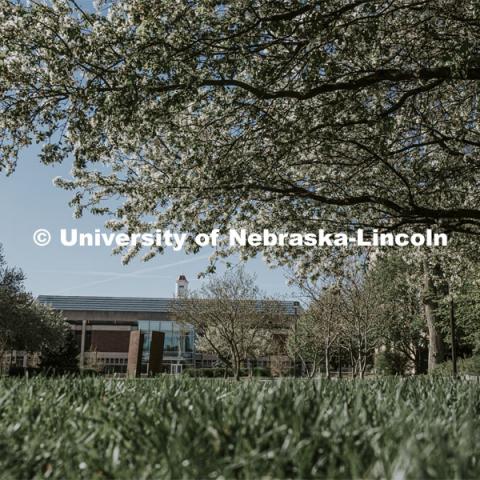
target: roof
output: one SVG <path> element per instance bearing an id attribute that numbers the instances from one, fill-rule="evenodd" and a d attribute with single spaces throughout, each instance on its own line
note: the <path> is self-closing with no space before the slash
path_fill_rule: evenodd
<path id="1" fill-rule="evenodd" d="M 171 305 L 174 299 L 170 298 L 119 297 L 74 296 L 47 295 L 40 295 L 37 299 L 40 303 L 51 306 L 54 310 L 69 311 L 104 311 L 127 312 L 144 312 L 169 313 L 173 310 Z M 295 312 L 295 307 L 299 308 L 299 302 L 295 301 L 282 301 L 281 304 L 284 305 L 286 313 L 292 316 Z"/>
<path id="2" fill-rule="evenodd" d="M 104 311 L 127 312 L 171 312 L 172 308 L 169 306 L 173 299 L 167 298 L 153 298 L 131 297 L 107 297 L 85 296 L 69 296 L 47 295 L 42 295 L 38 297 L 38 301 L 43 304 L 50 305 L 54 310 L 71 311 Z"/>

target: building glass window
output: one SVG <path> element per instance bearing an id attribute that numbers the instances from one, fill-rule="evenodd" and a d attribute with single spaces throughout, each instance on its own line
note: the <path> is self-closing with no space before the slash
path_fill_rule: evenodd
<path id="1" fill-rule="evenodd" d="M 142 363 L 148 363 L 149 356 L 151 344 L 151 336 L 148 331 L 144 336 L 142 354 Z"/>
<path id="2" fill-rule="evenodd" d="M 144 339 L 142 359 L 142 363 L 146 366 L 149 356 L 151 344 L 151 332 L 156 331 L 164 332 L 164 355 L 168 357 L 176 357 L 180 359 L 191 359 L 194 352 L 194 331 L 193 327 L 179 324 L 175 321 L 167 320 L 158 321 L 152 320 L 140 320 L 138 323 L 138 328 L 144 335 Z"/>
<path id="3" fill-rule="evenodd" d="M 159 321 L 150 321 L 150 331 L 161 331 L 161 322 Z"/>
<path id="4" fill-rule="evenodd" d="M 178 352 L 180 347 L 180 338 L 178 334 L 170 332 L 165 332 L 164 349 L 165 352 Z"/>
<path id="5" fill-rule="evenodd" d="M 190 331 L 184 335 L 185 346 L 184 348 L 185 352 L 192 353 L 193 351 L 194 340 L 194 336 L 193 331 Z"/>
<path id="6" fill-rule="evenodd" d="M 138 329 L 143 332 L 147 332 L 150 331 L 150 321 L 146 320 L 142 320 L 138 321 Z"/>

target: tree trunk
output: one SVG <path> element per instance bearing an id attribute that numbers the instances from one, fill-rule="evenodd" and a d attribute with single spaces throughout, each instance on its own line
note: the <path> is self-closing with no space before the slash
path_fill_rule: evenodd
<path id="1" fill-rule="evenodd" d="M 429 341 L 428 344 L 428 372 L 431 373 L 435 366 L 444 361 L 444 347 L 442 338 L 439 330 L 437 326 L 436 311 L 436 290 L 429 271 L 428 266 L 426 261 L 424 261 L 424 290 L 423 298 L 425 317 L 427 325 Z"/>
<path id="2" fill-rule="evenodd" d="M 361 370 L 360 377 L 361 379 L 365 378 L 365 374 L 367 366 L 367 358 L 366 354 L 365 354 L 362 359 L 361 364 Z"/>
<path id="3" fill-rule="evenodd" d="M 315 354 L 313 359 L 311 363 L 311 368 L 309 369 L 307 369 L 307 375 L 309 378 L 313 378 L 316 374 L 318 368 L 317 361 L 317 355 Z M 307 366 L 307 363 L 305 363 L 305 366 Z"/>
<path id="4" fill-rule="evenodd" d="M 362 349 L 361 341 L 359 341 L 358 353 L 357 362 L 358 375 L 360 379 L 363 379 L 364 375 L 363 376 L 364 370 L 363 372 L 362 357 L 361 347 Z"/>
<path id="5" fill-rule="evenodd" d="M 358 370 L 359 378 L 362 379 L 364 378 L 364 370 L 365 372 L 363 365 L 363 361 L 361 355 L 361 353 L 359 353 L 358 362 Z"/>
<path id="6" fill-rule="evenodd" d="M 309 376 L 310 378 L 310 371 L 303 357 L 304 356 L 299 355 L 301 366 L 301 375 L 306 374 L 308 378 Z M 296 375 L 296 361 L 294 361 L 293 369 L 294 375 L 295 377 Z"/>
<path id="7" fill-rule="evenodd" d="M 325 349 L 325 374 L 326 378 L 330 378 L 330 350 L 328 346 Z"/>
<path id="8" fill-rule="evenodd" d="M 234 371 L 235 380 L 238 381 L 240 380 L 240 377 L 241 363 L 239 359 L 235 359 L 234 366 L 235 370 Z"/>
<path id="9" fill-rule="evenodd" d="M 355 359 L 353 346 L 350 341 L 349 351 L 350 361 L 352 372 L 352 378 L 355 378 L 356 376 L 356 363 Z"/>
<path id="10" fill-rule="evenodd" d="M 421 363 L 421 351 L 419 347 L 416 347 L 415 350 L 413 365 L 413 371 L 414 375 L 418 375 L 426 372 L 422 372 Z"/>

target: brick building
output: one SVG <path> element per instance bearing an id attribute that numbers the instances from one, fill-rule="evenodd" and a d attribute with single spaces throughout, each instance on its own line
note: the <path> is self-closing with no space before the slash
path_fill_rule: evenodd
<path id="1" fill-rule="evenodd" d="M 179 373 L 186 367 L 212 367 L 218 362 L 215 356 L 195 351 L 195 331 L 174 321 L 173 305 L 174 299 L 163 298 L 72 296 L 41 295 L 37 298 L 40 303 L 50 305 L 53 309 L 61 311 L 75 333 L 80 350 L 80 364 L 87 367 L 100 368 L 104 371 L 126 373 L 130 332 L 140 330 L 144 335 L 144 356 L 147 360 L 150 344 L 151 333 L 159 331 L 164 333 L 163 363 L 166 372 Z M 176 282 L 176 296 L 181 297 L 188 288 L 188 281 L 182 274 Z M 282 302 L 287 315 L 295 316 L 300 308 L 298 302 Z M 258 365 L 268 365 L 269 358 L 258 359 Z M 145 373 L 149 371 L 148 363 L 146 359 L 141 369 Z"/>
<path id="2" fill-rule="evenodd" d="M 80 351 L 80 364 L 92 367 L 99 367 L 107 371 L 126 372 L 130 334 L 134 330 L 141 330 L 144 334 L 144 354 L 148 352 L 151 331 L 160 331 L 165 333 L 163 364 L 172 372 L 180 371 L 185 365 L 192 365 L 194 358 L 194 332 L 172 321 L 172 299 L 125 297 L 60 296 L 39 296 L 38 301 L 60 311 L 71 326 L 77 338 Z M 148 364 L 143 370 L 148 371 Z"/>

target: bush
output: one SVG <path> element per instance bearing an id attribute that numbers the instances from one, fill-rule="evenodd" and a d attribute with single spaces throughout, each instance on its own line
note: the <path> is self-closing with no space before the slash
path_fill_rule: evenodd
<path id="1" fill-rule="evenodd" d="M 69 330 L 65 335 L 64 342 L 60 345 L 53 347 L 46 345 L 41 352 L 41 357 L 40 368 L 44 371 L 55 372 L 59 375 L 70 374 L 77 374 L 79 371 L 77 356 L 79 354 L 79 350 L 73 331 Z"/>
<path id="2" fill-rule="evenodd" d="M 405 373 L 406 365 L 406 361 L 405 357 L 401 353 L 392 351 L 384 351 L 378 353 L 375 357 L 375 369 L 377 374 L 382 376 L 395 375 L 402 375 Z"/>
<path id="3" fill-rule="evenodd" d="M 76 376 L 81 374 L 83 376 L 93 376 L 98 374 L 95 370 L 89 369 L 85 369 L 84 368 L 82 372 L 78 367 L 62 367 L 56 368 L 50 367 L 46 368 L 38 367 L 33 367 L 23 368 L 25 367 L 11 366 L 8 371 L 8 375 L 13 377 L 34 376 L 39 375 L 47 377 Z"/>
<path id="4" fill-rule="evenodd" d="M 42 375 L 50 377 L 73 376 L 79 375 L 81 372 L 78 367 L 40 367 L 39 369 Z"/>
<path id="5" fill-rule="evenodd" d="M 77 373 L 81 374 L 81 376 L 88 377 L 94 377 L 99 375 L 99 371 L 93 368 L 84 368 L 81 370 L 77 370 Z"/>
<path id="6" fill-rule="evenodd" d="M 219 378 L 223 378 L 225 375 L 225 368 L 188 368 L 183 370 L 183 374 L 189 377 L 194 377 Z M 231 376 L 231 373 L 227 371 L 227 376 Z"/>
<path id="7" fill-rule="evenodd" d="M 27 368 L 19 366 L 11 366 L 8 370 L 8 375 L 14 377 L 34 376 L 39 374 L 40 373 L 40 369 L 35 367 L 27 367 Z"/>
<path id="8" fill-rule="evenodd" d="M 457 360 L 457 371 L 461 374 L 480 375 L 480 355 L 474 355 L 474 356 L 464 359 L 461 358 Z M 450 360 L 440 364 L 436 366 L 432 373 L 438 376 L 450 376 L 453 374 L 453 370 L 452 361 Z"/>
<path id="9" fill-rule="evenodd" d="M 263 367 L 254 367 L 252 373 L 254 377 L 271 377 L 271 371 L 269 368 Z"/>
<path id="10" fill-rule="evenodd" d="M 183 370 L 183 374 L 189 377 L 199 377 L 214 378 L 233 377 L 233 373 L 229 368 L 225 376 L 225 368 L 188 368 Z M 251 375 L 255 377 L 270 377 L 271 373 L 270 369 L 263 367 L 256 367 L 251 370 L 244 368 L 240 369 L 240 377 L 247 377 Z"/>

